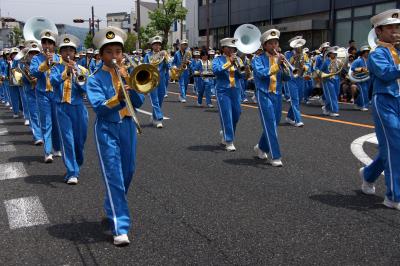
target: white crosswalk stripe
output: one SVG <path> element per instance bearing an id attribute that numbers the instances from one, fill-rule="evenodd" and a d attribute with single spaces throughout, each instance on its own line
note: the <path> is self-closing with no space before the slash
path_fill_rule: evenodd
<path id="1" fill-rule="evenodd" d="M 0 120 L 0 124 L 4 124 L 4 120 Z"/>
<path id="2" fill-rule="evenodd" d="M 27 197 L 8 200 L 4 202 L 8 217 L 10 229 L 16 229 L 20 228 L 33 226 L 38 225 L 48 224 L 49 222 L 47 215 L 38 197 L 34 196 L 32 197 Z"/>
<path id="3" fill-rule="evenodd" d="M 8 135 L 8 130 L 5 128 L 0 128 L 0 136 Z"/>
<path id="4" fill-rule="evenodd" d="M 20 178 L 25 177 L 29 176 L 28 175 L 24 167 L 23 163 L 17 162 L 13 162 L 15 163 L 10 163 L 0 164 L 0 169 L 2 169 L 2 171 L 0 173 L 0 181 L 3 180 Z"/>
<path id="5" fill-rule="evenodd" d="M 15 152 L 16 150 L 14 145 L 4 142 L 0 142 L 0 152 Z"/>

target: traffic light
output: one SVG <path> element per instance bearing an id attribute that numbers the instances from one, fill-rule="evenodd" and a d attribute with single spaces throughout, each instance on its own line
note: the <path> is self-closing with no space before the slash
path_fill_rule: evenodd
<path id="1" fill-rule="evenodd" d="M 76 23 L 83 23 L 86 21 L 83 19 L 73 19 L 73 22 Z"/>

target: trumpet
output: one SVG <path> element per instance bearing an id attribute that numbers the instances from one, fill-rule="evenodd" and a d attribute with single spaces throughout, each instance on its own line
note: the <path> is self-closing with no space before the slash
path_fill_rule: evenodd
<path id="1" fill-rule="evenodd" d="M 295 69 L 295 67 L 287 60 L 285 56 L 283 56 L 283 66 L 286 71 L 290 73 L 291 71 L 292 73 Z M 274 48 L 274 51 L 275 55 L 279 56 L 279 54 Z"/>
<path id="2" fill-rule="evenodd" d="M 85 85 L 87 78 L 85 74 L 83 74 L 83 73 L 79 66 L 78 66 L 75 62 L 74 67 L 72 70 L 72 78 L 77 84 L 81 86 Z M 70 60 L 70 56 L 67 56 L 68 60 L 68 63 Z"/>
<path id="3" fill-rule="evenodd" d="M 138 134 L 140 134 L 143 132 L 142 131 L 138 118 L 136 117 L 134 108 L 130 99 L 130 97 L 124 86 L 125 83 L 123 82 L 122 78 L 117 61 L 118 60 L 114 59 L 112 61 L 114 68 L 119 80 L 120 89 L 122 90 L 126 104 L 127 109 L 130 116 L 131 116 L 132 120 L 136 126 Z"/>

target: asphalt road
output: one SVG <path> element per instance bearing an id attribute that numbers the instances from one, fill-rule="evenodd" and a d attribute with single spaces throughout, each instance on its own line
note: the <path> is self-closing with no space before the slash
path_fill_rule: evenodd
<path id="1" fill-rule="evenodd" d="M 106 222 L 103 209 L 104 188 L 93 138 L 94 115 L 90 108 L 90 123 L 84 163 L 79 185 L 69 186 L 63 183 L 64 167 L 59 157 L 53 164 L 44 164 L 42 147 L 33 146 L 31 134 L 21 119 L 12 119 L 12 113 L 2 104 L 0 108 L 0 128 L 9 130 L 0 137 L 0 167 L 14 163 L 22 163 L 26 173 L 16 178 L 0 180 L 0 265 L 181 265 L 185 264 L 212 265 L 229 265 L 314 264 L 325 265 L 332 264 L 361 265 L 370 264 L 400 264 L 399 235 L 400 223 L 399 212 L 383 207 L 384 186 L 383 177 L 378 181 L 376 197 L 361 195 L 358 169 L 363 165 L 351 152 L 350 143 L 357 138 L 373 132 L 371 114 L 353 110 L 352 105 L 342 105 L 341 116 L 335 120 L 320 116 L 320 105 L 302 106 L 301 110 L 304 115 L 305 128 L 291 127 L 282 122 L 278 130 L 284 168 L 275 168 L 256 158 L 253 149 L 261 133 L 258 111 L 252 103 L 245 106 L 238 126 L 235 144 L 237 152 L 227 153 L 220 144 L 218 109 L 199 108 L 191 97 L 186 104 L 178 102 L 176 85 L 171 85 L 169 96 L 165 102 L 164 111 L 169 120 L 165 120 L 163 130 L 150 127 L 149 116 L 138 114 L 144 128 L 144 134 L 138 139 L 137 170 L 129 194 L 129 201 L 133 224 L 130 234 L 131 245 L 123 248 L 114 247 Z M 33 197 L 41 204 L 43 218 L 37 225 L 13 228 L 9 210 L 10 200 Z M 376 145 L 368 144 L 364 149 L 372 158 L 377 151 Z M 148 98 L 142 109 L 151 111 Z M 285 102 L 284 111 L 289 108 Z"/>

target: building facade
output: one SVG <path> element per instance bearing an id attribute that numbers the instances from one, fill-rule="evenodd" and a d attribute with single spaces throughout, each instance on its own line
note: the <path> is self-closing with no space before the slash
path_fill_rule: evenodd
<path id="1" fill-rule="evenodd" d="M 307 41 L 306 46 L 312 49 L 318 48 L 322 42 L 329 41 L 336 45 L 347 47 L 349 40 L 354 39 L 358 47 L 367 43 L 367 35 L 371 28 L 369 18 L 373 15 L 388 9 L 400 7 L 400 1 L 392 0 L 326 0 L 322 1 L 308 0 L 253 0 L 249 1 L 237 0 L 198 0 L 199 14 L 199 38 L 206 36 L 207 26 L 207 15 L 209 15 L 209 24 L 211 45 L 217 47 L 221 38 L 233 36 L 236 28 L 242 24 L 249 23 L 258 26 L 261 32 L 272 28 L 276 28 L 281 31 L 281 48 L 289 49 L 288 40 L 297 35 L 302 35 Z M 209 1 L 209 8 L 207 13 L 207 1 Z"/>

